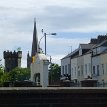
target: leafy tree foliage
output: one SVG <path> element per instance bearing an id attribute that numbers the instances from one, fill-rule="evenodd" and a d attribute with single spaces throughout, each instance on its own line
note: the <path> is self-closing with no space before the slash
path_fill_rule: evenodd
<path id="1" fill-rule="evenodd" d="M 3 74 L 0 78 L 1 81 L 0 82 L 3 86 L 4 81 L 5 82 L 11 81 L 10 80 L 11 78 L 8 72 L 7 72 L 3 73 Z"/>
<path id="2" fill-rule="evenodd" d="M 59 82 L 60 78 L 60 74 L 61 68 L 58 64 L 52 63 L 49 68 L 49 83 L 52 84 L 57 84 Z"/>
<path id="3" fill-rule="evenodd" d="M 26 68 L 16 68 L 12 70 L 13 71 L 7 72 L 5 70 L 5 73 L 3 69 L 0 69 L 0 86 L 2 86 L 4 82 L 11 82 L 20 81 L 29 80 L 30 76 L 30 69 Z"/>
<path id="4" fill-rule="evenodd" d="M 10 77 L 8 73 L 6 72 L 5 74 L 4 71 L 3 67 L 0 66 L 0 86 L 2 86 L 4 82 L 10 80 Z"/>
<path id="5" fill-rule="evenodd" d="M 9 74 L 11 78 L 10 81 L 20 81 L 29 80 L 30 76 L 30 69 L 26 68 L 16 68 L 12 70 Z"/>
<path id="6" fill-rule="evenodd" d="M 0 79 L 1 77 L 2 76 L 4 71 L 2 67 L 0 67 Z"/>

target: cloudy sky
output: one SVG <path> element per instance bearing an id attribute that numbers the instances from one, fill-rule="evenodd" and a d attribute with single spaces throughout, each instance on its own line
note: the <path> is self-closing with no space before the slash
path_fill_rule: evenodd
<path id="1" fill-rule="evenodd" d="M 0 58 L 3 59 L 3 55 L 2 55 L 4 50 L 9 50 L 14 51 L 15 49 L 16 51 L 19 46 L 23 52 L 22 65 L 22 67 L 26 67 L 26 56 L 28 51 L 31 52 L 31 48 L 33 32 L 33 28 L 34 18 L 36 18 L 38 35 L 39 41 L 43 34 L 41 33 L 41 29 L 44 29 L 44 32 L 48 34 L 54 32 L 58 34 L 55 36 L 47 35 L 47 53 L 52 56 L 52 61 L 56 63 L 60 64 L 60 59 L 62 58 L 73 50 L 77 48 L 80 43 L 88 43 L 90 40 L 90 38 L 94 38 L 98 36 L 98 35 L 105 34 L 107 33 L 107 0 L 0 0 Z M 44 50 L 44 39 L 43 37 L 40 44 L 43 50 Z"/>

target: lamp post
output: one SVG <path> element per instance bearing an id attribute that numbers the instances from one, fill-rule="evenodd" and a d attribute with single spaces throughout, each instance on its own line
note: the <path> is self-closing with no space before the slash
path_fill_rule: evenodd
<path id="1" fill-rule="evenodd" d="M 50 34 L 44 33 L 45 39 L 45 56 L 47 54 L 46 47 L 46 36 L 49 35 L 56 35 L 56 33 L 48 33 Z"/>
<path id="2" fill-rule="evenodd" d="M 49 34 L 45 33 L 44 34 L 41 38 L 39 42 L 39 46 L 40 46 L 40 42 L 43 37 L 45 37 L 45 56 L 47 54 L 46 49 L 46 36 L 49 35 L 56 35 L 56 33 L 47 33 Z M 43 34 L 43 30 L 42 28 L 42 32 Z"/>
<path id="3" fill-rule="evenodd" d="M 45 56 L 46 54 L 46 35 L 48 34 L 44 33 L 45 39 Z"/>

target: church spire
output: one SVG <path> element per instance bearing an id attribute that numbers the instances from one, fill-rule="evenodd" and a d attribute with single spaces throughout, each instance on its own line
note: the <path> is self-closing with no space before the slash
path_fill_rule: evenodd
<path id="1" fill-rule="evenodd" d="M 36 19 L 34 19 L 34 24 L 33 37 L 32 48 L 31 57 L 35 56 L 35 55 L 38 51 L 38 41 L 37 34 L 36 23 Z"/>

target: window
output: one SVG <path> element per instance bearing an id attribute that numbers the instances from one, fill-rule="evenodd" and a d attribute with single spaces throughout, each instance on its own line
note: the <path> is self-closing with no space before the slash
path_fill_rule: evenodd
<path id="1" fill-rule="evenodd" d="M 100 52 L 100 47 L 98 47 L 97 50 L 97 54 L 101 53 Z"/>
<path id="2" fill-rule="evenodd" d="M 67 74 L 67 65 L 65 65 L 65 74 Z"/>
<path id="3" fill-rule="evenodd" d="M 102 74 L 104 74 L 104 64 L 102 64 Z"/>
<path id="4" fill-rule="evenodd" d="M 68 74 L 71 74 L 71 67 L 69 63 L 68 66 Z"/>
<path id="5" fill-rule="evenodd" d="M 75 77 L 76 75 L 76 66 L 75 68 Z"/>
<path id="6" fill-rule="evenodd" d="M 78 68 L 79 70 L 79 65 Z"/>
<path id="7" fill-rule="evenodd" d="M 85 64 L 85 73 L 87 76 L 87 64 Z"/>
<path id="8" fill-rule="evenodd" d="M 93 66 L 93 74 L 95 74 L 95 66 Z"/>
<path id="9" fill-rule="evenodd" d="M 81 75 L 83 75 L 83 65 L 81 65 Z"/>
<path id="10" fill-rule="evenodd" d="M 89 72 L 91 72 L 91 64 L 89 62 L 88 66 L 89 68 Z"/>
<path id="11" fill-rule="evenodd" d="M 78 71 L 78 76 L 80 76 L 80 71 Z"/>
<path id="12" fill-rule="evenodd" d="M 99 65 L 97 65 L 97 76 L 99 76 Z"/>
<path id="13" fill-rule="evenodd" d="M 72 74 L 71 74 L 73 77 L 73 67 L 72 70 Z"/>
<path id="14" fill-rule="evenodd" d="M 80 67 L 78 65 L 78 76 L 80 76 Z"/>
<path id="15" fill-rule="evenodd" d="M 107 62 L 106 64 L 106 75 L 107 73 Z"/>
<path id="16" fill-rule="evenodd" d="M 62 66 L 62 76 L 64 73 L 64 66 Z"/>
<path id="17" fill-rule="evenodd" d="M 97 48 L 93 49 L 93 55 L 96 55 L 96 49 Z"/>

